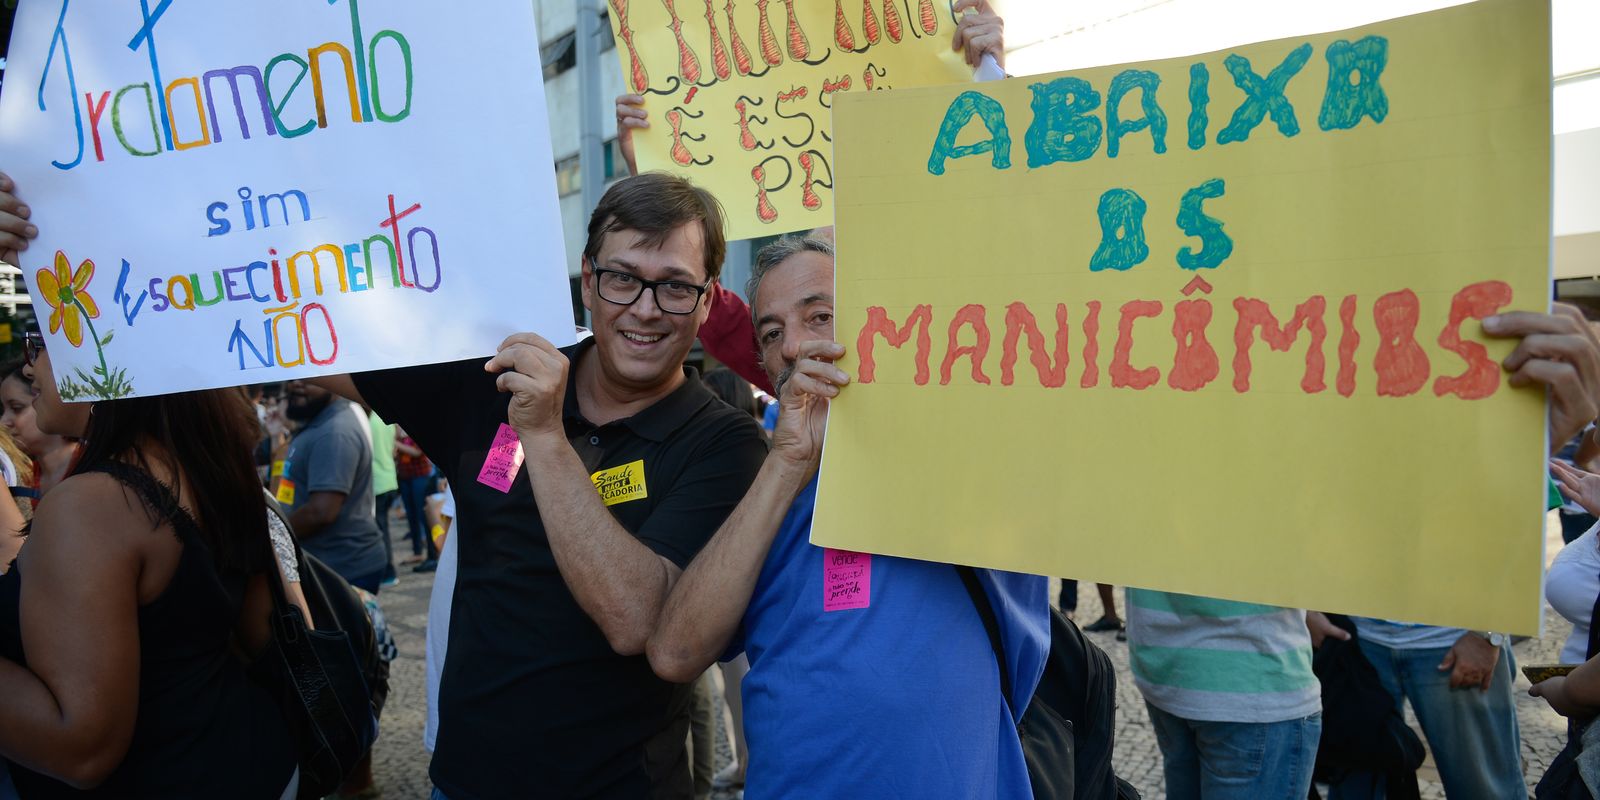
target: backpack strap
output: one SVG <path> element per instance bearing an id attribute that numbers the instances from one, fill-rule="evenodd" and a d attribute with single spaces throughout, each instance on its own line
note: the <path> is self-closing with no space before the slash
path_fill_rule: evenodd
<path id="1" fill-rule="evenodd" d="M 954 565 L 959 574 L 985 628 L 999 668 L 999 677 L 1001 692 L 1008 705 L 1012 702 L 1012 688 L 1004 654 L 999 625 L 994 609 L 973 568 L 965 565 Z M 1591 630 L 1591 642 L 1594 635 Z"/>

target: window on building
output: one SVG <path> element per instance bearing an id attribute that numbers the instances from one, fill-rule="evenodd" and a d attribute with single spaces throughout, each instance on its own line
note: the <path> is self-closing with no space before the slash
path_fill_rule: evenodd
<path id="1" fill-rule="evenodd" d="M 543 79 L 547 82 L 576 66 L 575 31 L 569 31 L 554 40 L 542 46 L 540 50 L 541 62 L 543 66 Z"/>
<path id="2" fill-rule="evenodd" d="M 576 154 L 559 160 L 555 164 L 555 169 L 558 195 L 563 197 L 582 190 L 582 181 L 579 156 Z M 616 140 L 612 138 L 603 143 L 603 175 L 606 182 L 626 175 L 626 164 L 617 148 Z"/>

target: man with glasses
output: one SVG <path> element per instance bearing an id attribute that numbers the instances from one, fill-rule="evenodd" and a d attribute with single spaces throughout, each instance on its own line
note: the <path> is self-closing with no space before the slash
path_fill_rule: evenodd
<path id="1" fill-rule="evenodd" d="M 692 791 L 685 754 L 689 689 L 657 678 L 642 653 L 659 611 L 676 578 L 741 498 L 765 456 L 765 441 L 753 420 L 718 401 L 683 363 L 708 312 L 707 288 L 718 276 L 725 251 L 720 208 L 709 194 L 678 178 L 654 173 L 627 179 L 606 192 L 590 221 L 582 268 L 583 301 L 592 313 L 594 336 L 563 349 L 530 332 L 509 337 L 487 364 L 482 359 L 321 379 L 404 428 L 445 473 L 456 496 L 460 522 L 459 568 L 439 703 L 440 722 L 431 774 L 438 798 L 565 797 L 689 797 Z"/>

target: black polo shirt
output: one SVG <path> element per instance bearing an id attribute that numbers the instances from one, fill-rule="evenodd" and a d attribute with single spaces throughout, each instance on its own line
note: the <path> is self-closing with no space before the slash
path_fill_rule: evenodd
<path id="1" fill-rule="evenodd" d="M 481 358 L 466 361 L 353 375 L 356 386 L 376 413 L 404 428 L 449 478 L 458 511 L 458 572 L 440 698 L 440 726 L 430 778 L 452 800 L 546 797 L 686 797 L 692 794 L 683 765 L 684 717 L 688 688 L 657 679 L 644 656 L 621 657 L 612 650 L 598 626 L 581 610 L 557 569 L 525 471 L 540 465 L 523 464 L 507 493 L 477 480 L 501 425 L 506 423 L 510 395 L 498 391 Z M 651 550 L 684 568 L 742 498 L 766 454 L 765 440 L 753 419 L 716 399 L 688 366 L 686 382 L 674 392 L 631 418 L 596 427 L 582 417 L 571 379 L 565 402 L 565 430 L 615 518 Z M 562 350 L 576 366 L 592 339 Z"/>

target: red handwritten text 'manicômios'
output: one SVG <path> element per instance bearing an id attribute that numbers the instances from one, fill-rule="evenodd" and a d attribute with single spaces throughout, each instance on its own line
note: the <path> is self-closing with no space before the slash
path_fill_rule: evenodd
<path id="1" fill-rule="evenodd" d="M 1285 321 L 1267 302 L 1250 296 L 1232 299 L 1232 386 L 1239 394 L 1251 390 L 1252 350 L 1258 336 L 1272 351 L 1287 352 L 1303 335 L 1307 342 L 1301 389 L 1309 395 L 1326 391 L 1328 366 L 1325 348 L 1332 333 L 1335 339 L 1335 390 L 1344 397 L 1352 397 L 1358 389 L 1358 314 L 1369 314 L 1378 334 L 1370 363 L 1377 377 L 1373 389 L 1381 397 L 1406 397 L 1423 390 L 1436 369 L 1417 337 L 1421 306 L 1417 293 L 1403 288 L 1366 303 L 1355 294 L 1333 299 L 1317 294 L 1296 305 Z M 1003 386 L 1016 384 L 1021 342 L 1026 341 L 1029 361 L 1042 388 L 1062 388 L 1068 383 L 1071 363 L 1069 309 L 1065 303 L 1054 304 L 1055 334 L 1048 342 L 1033 307 L 1019 300 L 993 312 L 983 304 L 963 304 L 949 318 L 944 356 L 939 365 L 939 384 L 948 385 L 962 359 L 974 384 L 993 384 L 985 369 L 992 341 L 991 318 L 1003 326 L 998 379 Z M 1491 316 L 1512 303 L 1512 288 L 1502 281 L 1485 281 L 1466 286 L 1452 296 L 1447 321 L 1435 339 L 1440 347 L 1460 357 L 1466 367 L 1456 375 L 1440 375 L 1432 383 L 1432 394 L 1471 400 L 1491 397 L 1500 386 L 1500 368 L 1482 344 L 1461 338 L 1463 323 Z M 1182 292 L 1187 298 L 1172 305 L 1170 331 L 1176 343 L 1175 356 L 1164 372 L 1167 387 L 1193 393 L 1212 383 L 1223 371 L 1218 351 L 1208 337 L 1218 310 L 1208 296 L 1211 286 L 1198 276 Z M 871 306 L 856 340 L 860 384 L 877 381 L 877 340 L 899 349 L 914 339 L 915 385 L 927 385 L 931 379 L 933 306 L 920 303 L 897 323 L 882 306 Z M 1162 381 L 1162 367 L 1131 363 L 1135 329 L 1142 337 L 1155 335 L 1166 306 L 1160 300 L 1132 300 L 1104 311 L 1117 325 L 1105 374 L 1111 388 L 1147 389 Z M 1101 302 L 1087 301 L 1081 323 L 1083 338 L 1077 386 L 1089 389 L 1101 385 Z"/>

